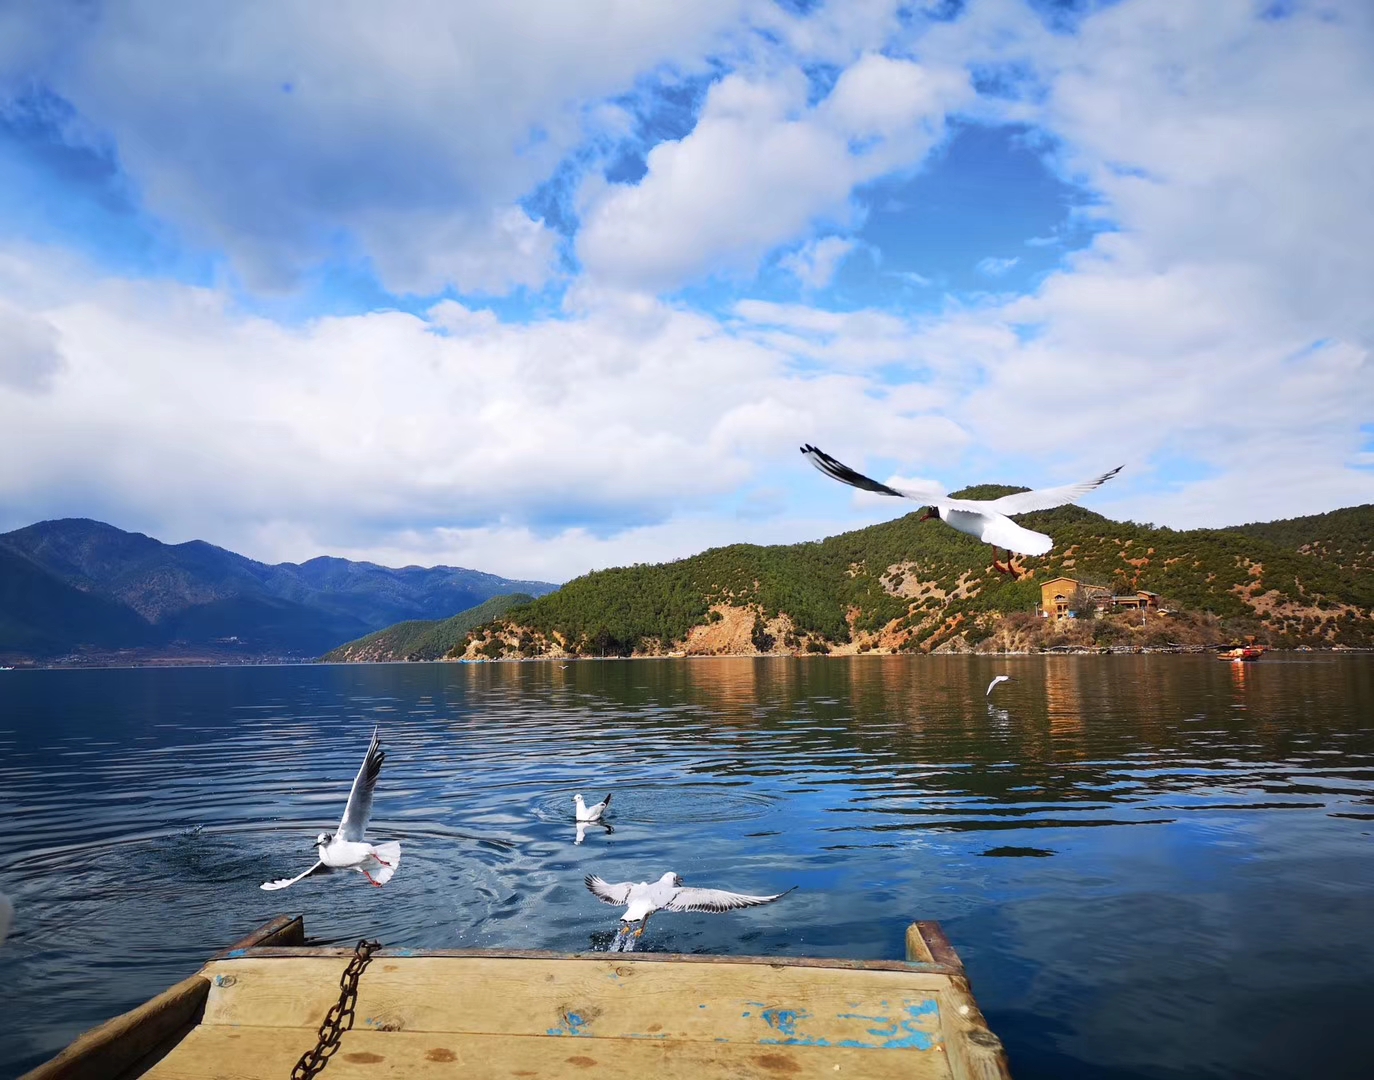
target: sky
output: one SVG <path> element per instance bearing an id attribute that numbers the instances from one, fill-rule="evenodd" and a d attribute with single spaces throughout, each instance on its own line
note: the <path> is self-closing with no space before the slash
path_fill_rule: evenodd
<path id="1" fill-rule="evenodd" d="M 815 540 L 916 509 L 827 481 L 797 451 L 808 442 L 881 479 L 1051 486 L 1126 467 L 1083 504 L 1113 517 L 1185 528 L 1281 518 L 1374 501 L 1374 7 L 1365 0 L 1115 1 L 520 0 L 155 3 L 150 0 L 12 0 L 0 6 L 0 531 L 55 517 L 91 517 L 175 543 L 197 537 L 272 563 L 330 554 L 394 565 L 442 563 L 559 582 L 600 567 L 678 558 L 723 543 Z"/>

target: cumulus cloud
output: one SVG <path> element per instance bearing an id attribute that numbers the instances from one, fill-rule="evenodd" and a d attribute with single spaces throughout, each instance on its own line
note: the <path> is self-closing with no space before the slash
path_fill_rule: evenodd
<path id="1" fill-rule="evenodd" d="M 864 431 L 870 452 L 906 456 L 935 438 L 922 401 L 895 399 L 874 416 L 872 375 L 798 371 L 790 354 L 755 338 L 748 323 L 728 324 L 639 295 L 605 294 L 576 314 L 527 324 L 503 323 L 491 313 L 446 300 L 423 317 L 393 311 L 323 319 L 295 328 L 239 313 L 216 291 L 162 283 L 98 280 L 73 284 L 44 314 L 62 336 L 68 371 L 42 398 L 0 394 L 0 502 L 25 519 L 119 507 L 119 519 L 169 535 L 319 537 L 392 551 L 400 534 L 494 530 L 548 537 L 579 529 L 602 539 L 702 513 L 780 460 L 792 467 L 798 441 Z M 569 553 L 559 574 L 580 572 Z M 696 543 L 682 524 L 679 547 Z M 587 543 L 573 550 L 625 550 Z"/>
<path id="2" fill-rule="evenodd" d="M 116 0 L 98 8 L 39 3 L 7 5 L 0 19 L 0 40 L 18 44 L 0 51 L 0 91 L 41 83 L 70 102 L 82 117 L 108 135 L 151 211 L 177 223 L 192 237 L 225 249 L 240 274 L 255 287 L 280 288 L 329 253 L 342 229 L 376 261 L 388 289 L 429 291 L 445 283 L 492 293 L 543 280 L 550 271 L 550 238 L 517 216 L 516 204 L 604 119 L 603 99 L 630 90 L 638 76 L 667 64 L 694 71 L 725 35 L 747 27 L 756 0 L 706 0 L 695 4 L 478 0 L 460 5 L 415 0 L 378 7 L 355 0 L 323 6 L 302 0 L 269 4 L 184 4 L 172 10 L 150 0 Z"/>
<path id="3" fill-rule="evenodd" d="M 779 260 L 779 266 L 794 275 L 805 288 L 820 289 L 829 285 L 842 261 L 857 247 L 857 242 L 851 239 L 835 236 L 828 236 L 807 242 L 795 252 L 789 253 Z"/>
<path id="4" fill-rule="evenodd" d="M 50 322 L 39 316 L 27 313 L 0 299 L 0 386 L 30 393 L 49 389 L 54 376 L 62 366 L 57 330 Z"/>
<path id="5" fill-rule="evenodd" d="M 963 402 L 960 415 L 990 452 L 1069 458 L 1084 467 L 1127 456 L 1142 465 L 1153 455 L 1187 453 L 1218 473 L 1162 498 L 1140 496 L 1141 515 L 1175 524 L 1210 524 L 1311 512 L 1374 497 L 1374 476 L 1357 468 L 1362 426 L 1374 412 L 1374 324 L 1363 283 L 1374 279 L 1374 218 L 1367 209 L 1374 164 L 1363 150 L 1374 136 L 1374 74 L 1364 60 L 1374 42 L 1374 20 L 1362 4 L 1297 9 L 1283 20 L 1263 19 L 1254 4 L 1232 0 L 1194 9 L 1152 0 L 1132 0 L 1088 15 L 1074 35 L 1051 34 L 1008 4 L 975 5 L 968 24 L 939 30 L 940 47 L 964 53 L 966 61 L 1016 63 L 1035 71 L 1040 87 L 1030 115 L 1058 140 L 1058 167 L 1101 196 L 1100 213 L 1114 224 L 1028 296 L 928 324 L 927 335 L 981 325 L 990 347 L 970 355 L 984 377 Z M 988 18 L 1004 17 L 1001 34 L 989 34 Z M 1117 499 L 1116 511 L 1133 513 L 1130 499 Z"/>
<path id="6" fill-rule="evenodd" d="M 808 17 L 722 1 L 693 7 L 636 5 L 625 30 L 600 7 L 548 8 L 544 21 L 476 6 L 455 36 L 447 7 L 377 29 L 360 6 L 324 24 L 307 8 L 223 8 L 198 21 L 131 2 L 111 5 L 99 40 L 77 25 L 26 49 L 63 94 L 109 132 L 155 209 L 225 243 L 241 268 L 284 281 L 345 228 L 395 289 L 427 294 L 448 282 L 469 293 L 540 284 L 555 265 L 557 238 L 517 203 L 592 127 L 626 137 L 626 109 L 595 103 L 665 61 L 701 72 L 712 42 L 751 19 L 775 33 L 713 82 L 688 134 L 655 146 L 637 183 L 589 181 L 578 190 L 577 273 L 561 314 L 513 324 L 472 303 L 443 302 L 424 315 L 374 311 L 287 326 L 237 313 L 224 291 L 90 278 L 0 250 L 0 341 L 22 345 L 0 355 L 0 499 L 15 524 L 52 513 L 93 513 L 180 539 L 200 534 L 270 558 L 330 551 L 402 562 L 447 561 L 556 580 L 595 565 L 683 555 L 717 542 L 813 538 L 855 523 L 848 494 L 815 478 L 830 515 L 796 503 L 797 443 L 812 440 L 859 468 L 965 481 L 1067 482 L 1125 460 L 1129 467 L 1093 507 L 1180 526 L 1264 519 L 1374 500 L 1368 428 L 1374 410 L 1374 214 L 1372 8 L 1352 0 L 1265 19 L 1249 0 L 1126 0 L 1083 13 L 1072 32 L 1053 31 L 1018 0 L 973 0 L 958 17 L 929 27 L 896 19 L 890 4 L 827 5 Z M 1092 195 L 1104 229 L 1020 296 L 945 297 L 942 309 L 831 311 L 740 296 L 718 317 L 654 295 L 718 272 L 747 274 L 772 252 L 809 288 L 832 281 L 869 181 L 921 167 L 953 112 L 980 122 L 1032 125 L 1057 171 Z M 1207 478 L 1152 491 L 1151 462 L 1165 457 L 1195 460 Z M 829 88 L 801 72 L 818 59 L 836 66 Z M 895 514 L 889 501 L 859 512 Z"/>
<path id="7" fill-rule="evenodd" d="M 850 195 L 857 184 L 918 163 L 943 138 L 946 116 L 973 95 L 965 72 L 867 53 L 847 68 L 824 99 L 808 106 L 808 81 L 796 67 L 770 76 L 728 75 L 712 86 L 694 129 L 683 139 L 659 144 L 648 154 L 646 175 L 634 184 L 596 185 L 585 198 L 584 220 L 575 245 L 584 267 L 594 277 L 633 287 L 669 289 L 699 276 L 722 270 L 752 271 L 767 252 L 806 234 L 819 223 L 845 224 L 855 216 Z"/>

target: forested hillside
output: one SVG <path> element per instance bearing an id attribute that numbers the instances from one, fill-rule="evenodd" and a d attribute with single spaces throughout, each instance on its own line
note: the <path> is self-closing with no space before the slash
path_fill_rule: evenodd
<path id="1" fill-rule="evenodd" d="M 1367 573 L 1374 572 L 1374 504 L 1365 504 L 1328 513 L 1265 523 L 1255 523 L 1232 527 L 1228 529 L 1271 542 L 1279 546 L 1318 557 L 1347 569 Z"/>
<path id="2" fill-rule="evenodd" d="M 992 549 L 936 521 L 920 522 L 917 512 L 884 524 L 810 543 L 782 546 L 732 545 L 668 564 L 635 566 L 591 573 L 475 632 L 455 655 L 624 655 L 684 650 L 688 652 L 924 650 L 973 647 L 986 642 L 1006 646 L 1033 615 L 1041 583 L 1060 574 L 1105 585 L 1122 594 L 1144 589 L 1160 594 L 1175 615 L 1162 618 L 1159 635 L 1205 632 L 1218 639 L 1252 636 L 1279 645 L 1374 645 L 1374 577 L 1311 543 L 1301 551 L 1280 522 L 1272 525 L 1279 543 L 1258 533 L 1272 526 L 1180 531 L 1115 521 L 1074 506 L 1018 517 L 1020 523 L 1055 537 L 1055 547 L 1048 556 L 1020 560 L 1026 574 L 1017 581 L 991 569 Z M 1358 532 L 1358 514 L 1342 511 L 1308 520 L 1304 536 Z M 964 497 L 988 498 L 1019 489 L 987 485 L 961 492 Z M 1101 630 L 1109 638 L 1113 621 L 1104 619 Z M 1347 539 L 1336 550 L 1353 550 Z"/>
<path id="3" fill-rule="evenodd" d="M 334 649 L 321 658 L 322 662 L 386 662 L 432 660 L 440 659 L 467 639 L 469 631 L 506 613 L 514 607 L 529 604 L 535 598 L 523 592 L 491 598 L 446 620 L 411 620 L 380 630 Z"/>

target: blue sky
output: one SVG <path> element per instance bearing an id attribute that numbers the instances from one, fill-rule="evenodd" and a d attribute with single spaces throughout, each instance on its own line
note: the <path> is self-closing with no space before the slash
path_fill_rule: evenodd
<path id="1" fill-rule="evenodd" d="M 93 516 L 174 541 L 200 537 L 270 561 L 332 553 L 396 564 L 445 562 L 558 581 L 599 566 L 676 557 L 721 543 L 796 541 L 854 528 L 908 509 L 825 482 L 795 450 L 809 441 L 880 477 L 1057 484 L 1127 464 L 1089 504 L 1106 513 L 1181 527 L 1283 517 L 1374 500 L 1368 436 L 1374 413 L 1368 281 L 1374 279 L 1372 14 L 1362 3 L 1088 3 L 709 0 L 698 5 L 585 3 L 339 5 L 182 5 L 58 2 L 8 5 L 0 19 L 0 529 L 54 516 Z"/>

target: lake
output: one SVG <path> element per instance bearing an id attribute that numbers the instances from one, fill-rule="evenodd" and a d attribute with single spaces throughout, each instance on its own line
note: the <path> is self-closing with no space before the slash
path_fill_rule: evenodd
<path id="1" fill-rule="evenodd" d="M 209 954 L 279 912 L 304 913 L 309 937 L 350 944 L 367 935 L 393 947 L 605 949 L 618 917 L 584 890 L 583 875 L 643 881 L 674 869 L 689 883 L 764 894 L 799 887 L 776 905 L 723 915 L 659 913 L 641 947 L 686 952 L 901 958 L 906 923 L 936 918 L 962 957 L 990 1025 L 1005 1041 L 1016 1078 L 1369 1077 L 1372 1065 L 1365 1025 L 1374 1011 L 1374 656 L 1270 655 L 1255 665 L 1179 656 L 862 657 L 0 672 L 0 888 L 15 900 L 16 926 L 0 951 L 0 1076 L 13 1077 L 60 1049 L 74 1035 L 191 974 Z M 402 867 L 383 890 L 350 873 L 310 879 L 273 894 L 258 884 L 308 868 L 316 832 L 334 827 L 375 724 L 387 749 L 369 837 L 403 842 Z M 594 829 L 576 846 L 571 799 L 580 790 L 591 803 L 612 790 L 612 833 Z M 1012 676 L 987 698 L 984 687 L 997 672 Z"/>

